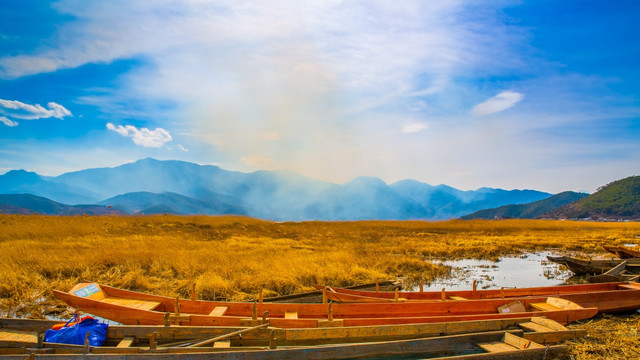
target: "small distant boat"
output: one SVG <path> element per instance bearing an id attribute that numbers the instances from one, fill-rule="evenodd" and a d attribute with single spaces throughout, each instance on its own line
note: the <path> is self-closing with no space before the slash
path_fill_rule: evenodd
<path id="1" fill-rule="evenodd" d="M 400 303 L 328 304 L 264 303 L 217 302 L 180 299 L 140 293 L 92 283 L 80 283 L 68 292 L 54 291 L 56 296 L 78 310 L 128 325 L 145 325 L 177 324 L 196 326 L 254 326 L 268 322 L 274 327 L 285 328 L 302 328 L 424 323 L 432 323 L 510 318 L 532 316 L 543 316 L 563 324 L 592 317 L 599 311 L 596 307 L 585 308 L 569 300 L 546 296 L 530 297 L 517 301 L 510 299 L 489 299 L 445 302 L 421 303 L 414 302 Z"/>
<path id="2" fill-rule="evenodd" d="M 583 259 L 565 256 L 563 257 L 548 257 L 549 260 L 565 266 L 571 271 L 577 275 L 597 275 L 602 274 L 621 264 L 625 260 L 621 259 Z M 628 272 L 637 274 L 640 273 L 640 258 L 638 259 L 627 259 L 626 268 Z"/>
<path id="3" fill-rule="evenodd" d="M 638 250 L 638 246 L 631 247 L 625 246 L 604 245 L 603 248 L 607 251 L 616 255 L 622 259 L 640 258 L 640 251 Z"/>

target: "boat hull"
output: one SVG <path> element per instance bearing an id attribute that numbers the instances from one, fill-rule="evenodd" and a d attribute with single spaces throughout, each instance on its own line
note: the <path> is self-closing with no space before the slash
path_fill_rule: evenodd
<path id="1" fill-rule="evenodd" d="M 422 303 L 417 302 L 370 304 L 297 304 L 212 302 L 206 301 L 181 300 L 129 291 L 100 285 L 105 297 L 100 299 L 79 296 L 69 293 L 54 291 L 54 294 L 71 306 L 85 312 L 125 324 L 136 325 L 158 325 L 170 322 L 176 324 L 198 326 L 254 326 L 264 321 L 281 328 L 301 328 L 423 323 L 496 319 L 535 316 L 545 316 L 563 324 L 591 317 L 597 313 L 597 308 L 584 308 L 576 305 L 565 308 L 558 308 L 548 311 L 534 309 L 532 305 L 548 301 L 548 297 L 531 297 L 521 300 L 524 311 L 499 313 L 497 309 L 515 301 L 511 299 L 495 299 Z M 211 315 L 216 310 L 224 308 L 224 314 Z M 176 313 L 175 302 L 179 304 L 179 313 Z M 154 305 L 153 309 L 147 306 Z"/>
<path id="2" fill-rule="evenodd" d="M 328 298 L 334 301 L 359 302 L 393 302 L 396 296 L 408 302 L 427 302 L 442 301 L 443 298 L 449 301 L 457 298 L 472 299 L 493 299 L 502 297 L 522 301 L 529 297 L 542 296 L 553 296 L 568 300 L 585 307 L 597 307 L 600 313 L 621 313 L 635 310 L 640 308 L 640 286 L 636 283 L 612 282 L 608 283 L 585 284 L 533 288 L 509 289 L 472 290 L 437 292 L 401 292 L 397 293 L 391 292 L 372 292 L 335 288 L 325 291 Z"/>

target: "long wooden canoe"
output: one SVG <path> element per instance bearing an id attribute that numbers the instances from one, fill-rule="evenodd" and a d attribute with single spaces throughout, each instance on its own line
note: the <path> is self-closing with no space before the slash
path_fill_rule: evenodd
<path id="1" fill-rule="evenodd" d="M 539 317 L 518 318 L 440 323 L 346 327 L 296 329 L 284 329 L 268 327 L 218 327 L 127 325 L 112 325 L 108 327 L 105 346 L 120 347 L 149 347 L 152 341 L 159 346 L 166 347 L 171 344 L 177 345 L 190 340 L 193 344 L 198 340 L 216 338 L 216 342 L 224 341 L 233 347 L 264 346 L 269 345 L 272 332 L 279 346 L 304 346 L 326 344 L 386 341 L 411 339 L 470 333 L 507 330 L 519 327 L 525 331 L 524 338 L 539 343 L 548 344 L 586 335 L 586 329 L 569 329 L 552 320 Z M 0 318 L 0 348 L 31 347 L 38 347 L 38 341 L 42 341 L 42 334 L 60 321 Z M 62 347 L 62 345 L 43 343 L 44 347 Z"/>
<path id="2" fill-rule="evenodd" d="M 519 359 L 543 359 L 548 356 L 563 355 L 567 353 L 567 347 L 563 345 L 545 346 L 521 337 L 522 331 L 507 332 L 506 331 L 456 335 L 421 339 L 365 343 L 330 345 L 295 348 L 280 348 L 259 350 L 223 349 L 214 347 L 189 349 L 171 347 L 140 349 L 86 347 L 47 348 L 26 350 L 12 355 L 1 355 L 0 359 L 11 360 L 25 360 L 25 352 L 36 354 L 38 359 L 63 360 L 83 360 L 87 359 L 98 360 L 182 360 L 186 358 L 193 360 L 214 360 L 241 359 L 245 360 L 294 359 L 343 359 L 418 355 L 423 358 L 436 357 L 442 360 Z"/>
<path id="3" fill-rule="evenodd" d="M 617 266 L 625 260 L 621 259 L 583 259 L 565 256 L 560 258 L 556 257 L 548 257 L 549 260 L 566 266 L 571 271 L 577 275 L 598 275 L 606 272 Z M 640 259 L 626 259 L 627 263 L 627 270 L 631 273 L 640 273 Z"/>
<path id="4" fill-rule="evenodd" d="M 529 297 L 520 301 L 509 299 L 487 299 L 479 300 L 421 303 L 417 302 L 395 303 L 339 304 L 253 303 L 200 301 L 194 300 L 176 299 L 130 291 L 92 283 L 83 283 L 77 285 L 68 292 L 53 291 L 55 295 L 71 306 L 82 311 L 125 324 L 134 325 L 155 325 L 169 323 L 197 326 L 254 326 L 267 321 L 274 327 L 287 328 L 303 328 L 345 326 L 356 326 L 464 321 L 535 316 L 544 316 L 564 324 L 594 316 L 598 312 L 596 307 L 586 308 L 566 300 L 552 297 Z"/>
<path id="5" fill-rule="evenodd" d="M 543 296 L 553 296 L 569 300 L 584 307 L 598 307 L 600 313 L 614 313 L 630 311 L 640 308 L 640 283 L 613 282 L 607 283 L 585 284 L 543 287 L 499 289 L 439 291 L 441 292 L 398 292 L 366 291 L 325 287 L 324 291 L 328 299 L 339 302 L 384 302 L 407 301 L 431 301 L 454 300 L 485 299 L 508 298 L 521 301 L 528 297 Z M 323 288 L 317 284 L 316 288 Z"/>
<path id="6" fill-rule="evenodd" d="M 638 246 L 633 247 L 621 246 L 608 245 L 604 245 L 603 248 L 607 251 L 616 255 L 622 259 L 636 258 L 640 258 L 640 251 Z"/>

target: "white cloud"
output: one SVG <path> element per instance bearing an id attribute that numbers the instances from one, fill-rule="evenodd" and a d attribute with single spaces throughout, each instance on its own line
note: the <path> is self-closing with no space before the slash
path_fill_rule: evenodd
<path id="1" fill-rule="evenodd" d="M 0 115 L 4 115 L 13 118 L 26 120 L 30 120 L 53 117 L 56 118 L 61 119 L 67 116 L 72 116 L 72 113 L 61 105 L 54 102 L 49 102 L 47 105 L 49 109 L 45 108 L 39 104 L 33 105 L 28 104 L 15 100 L 8 100 L 0 99 Z"/>
<path id="2" fill-rule="evenodd" d="M 414 133 L 422 131 L 427 129 L 429 125 L 423 122 L 411 122 L 403 125 L 402 126 L 401 131 L 404 133 Z"/>
<path id="3" fill-rule="evenodd" d="M 150 130 L 146 128 L 137 129 L 135 126 L 129 125 L 124 126 L 120 125 L 116 126 L 111 123 L 106 124 L 107 129 L 115 132 L 125 137 L 130 137 L 136 145 L 152 148 L 158 148 L 163 146 L 167 142 L 171 141 L 172 138 L 169 132 L 162 128 L 157 128 L 154 130 Z"/>
<path id="4" fill-rule="evenodd" d="M 502 24 L 497 15 L 503 2 L 479 6 L 457 0 L 429 1 L 407 0 L 399 4 L 381 1 L 315 1 L 295 2 L 280 0 L 269 2 L 208 1 L 190 2 L 159 0 L 147 2 L 84 0 L 59 0 L 52 6 L 72 20 L 58 25 L 56 33 L 40 48 L 19 57 L 0 57 L 0 77 L 12 78 L 95 63 L 108 64 L 117 59 L 137 59 L 136 65 L 114 82 L 117 87 L 94 103 L 106 113 L 114 113 L 106 107 L 139 99 L 140 104 L 164 103 L 168 98 L 177 108 L 173 119 L 199 143 L 198 148 L 223 153 L 228 167 L 271 167 L 275 164 L 324 179 L 341 180 L 364 174 L 380 167 L 373 159 L 384 153 L 399 159 L 405 156 L 396 151 L 403 139 L 373 137 L 376 127 L 386 126 L 382 136 L 410 137 L 400 132 L 413 133 L 426 130 L 420 117 L 433 114 L 444 119 L 442 112 L 459 106 L 443 95 L 455 85 L 455 79 L 478 73 L 499 74 L 521 63 L 510 47 L 521 39 L 522 31 Z M 133 138 L 140 130 L 112 126 L 114 131 Z M 403 125 L 394 120 L 408 118 L 416 122 Z M 382 113 L 392 121 L 379 120 Z M 430 129 L 439 125 L 429 122 Z"/>
<path id="5" fill-rule="evenodd" d="M 11 120 L 3 116 L 0 116 L 0 122 L 4 123 L 5 125 L 10 127 L 14 127 L 19 125 L 18 123 Z"/>
<path id="6" fill-rule="evenodd" d="M 188 152 L 189 150 L 180 144 L 177 145 L 177 146 L 179 150 L 184 152 Z"/>
<path id="7" fill-rule="evenodd" d="M 516 104 L 524 99 L 524 95 L 520 93 L 513 91 L 503 91 L 495 96 L 479 104 L 475 105 L 472 109 L 472 113 L 475 115 L 487 115 L 503 111 L 514 106 Z"/>

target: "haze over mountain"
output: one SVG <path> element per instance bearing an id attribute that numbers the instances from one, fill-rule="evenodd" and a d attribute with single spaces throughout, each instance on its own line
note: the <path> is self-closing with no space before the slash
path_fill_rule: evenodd
<path id="1" fill-rule="evenodd" d="M 222 214 L 237 214 L 276 220 L 349 220 L 372 219 L 444 219 L 455 218 L 482 209 L 509 204 L 521 204 L 548 198 L 551 194 L 533 190 L 509 190 L 483 188 L 473 191 L 463 191 L 444 185 L 433 186 L 413 180 L 403 180 L 389 185 L 377 178 L 361 177 L 342 185 L 311 179 L 289 171 L 260 171 L 245 173 L 224 170 L 216 166 L 177 161 L 161 161 L 148 158 L 112 168 L 98 168 L 66 173 L 56 177 L 44 177 L 24 171 L 11 171 L 0 177 L 0 193 L 9 194 L 27 193 L 43 197 L 65 204 L 89 204 L 108 205 L 127 213 Z"/>

